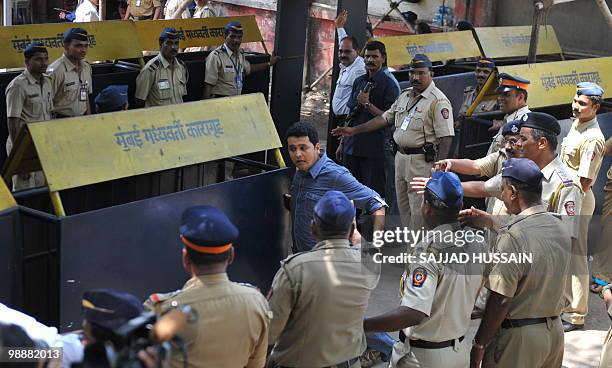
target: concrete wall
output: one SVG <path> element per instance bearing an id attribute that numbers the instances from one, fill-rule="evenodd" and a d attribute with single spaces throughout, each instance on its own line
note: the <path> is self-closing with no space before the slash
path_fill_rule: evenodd
<path id="1" fill-rule="evenodd" d="M 547 23 L 553 25 L 558 38 L 564 51 L 590 53 L 607 56 L 612 55 L 612 32 L 608 27 L 595 1 L 591 0 L 577 0 L 573 2 L 555 5 L 548 15 Z M 520 25 L 531 25 L 533 15 L 532 0 L 496 0 L 496 26 Z M 608 7 L 612 8 L 612 0 L 607 0 Z"/>

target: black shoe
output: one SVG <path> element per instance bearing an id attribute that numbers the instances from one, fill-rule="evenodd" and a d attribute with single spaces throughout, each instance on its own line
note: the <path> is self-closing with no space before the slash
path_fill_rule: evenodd
<path id="1" fill-rule="evenodd" d="M 562 321 L 563 328 L 564 332 L 570 332 L 576 330 L 581 330 L 584 328 L 584 324 L 573 324 L 569 322 L 565 321 Z"/>

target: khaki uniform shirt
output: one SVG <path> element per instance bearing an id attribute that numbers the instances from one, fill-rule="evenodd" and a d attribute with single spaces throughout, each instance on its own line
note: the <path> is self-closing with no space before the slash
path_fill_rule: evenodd
<path id="1" fill-rule="evenodd" d="M 492 178 L 501 173 L 503 160 L 504 161 L 509 158 L 505 150 L 503 148 L 498 151 L 490 154 L 482 158 L 475 160 L 476 164 L 480 170 L 480 176 L 484 176 Z M 507 214 L 504 203 L 499 198 L 493 197 L 486 198 L 487 212 L 493 215 Z"/>
<path id="2" fill-rule="evenodd" d="M 603 160 L 605 143 L 605 139 L 600 129 L 596 118 L 588 122 L 580 124 L 577 119 L 573 123 L 567 136 L 563 139 L 561 149 L 561 159 L 572 171 L 576 176 L 590 179 L 594 182 L 597 176 Z"/>
<path id="3" fill-rule="evenodd" d="M 43 82 L 41 86 L 40 80 L 35 79 L 27 69 L 10 82 L 6 89 L 7 118 L 20 118 L 20 124 L 18 128 L 20 130 L 25 123 L 52 120 L 51 115 L 53 106 L 51 80 L 50 76 L 43 74 Z M 12 146 L 12 142 L 15 137 L 11 137 L 9 130 L 9 134 L 7 146 Z"/>
<path id="4" fill-rule="evenodd" d="M 66 116 L 80 116 L 85 114 L 89 103 L 88 96 L 93 92 L 92 75 L 92 70 L 90 64 L 84 61 L 80 61 L 78 69 L 64 54 L 51 64 L 46 71 L 50 74 L 52 82 L 54 112 Z M 83 99 L 82 90 L 84 90 L 87 98 Z"/>
<path id="5" fill-rule="evenodd" d="M 242 87 L 244 83 L 244 77 L 251 73 L 251 68 L 250 64 L 245 57 L 244 52 L 241 48 L 237 53 L 232 51 L 225 44 L 212 51 L 206 59 L 205 82 L 212 86 L 211 94 L 225 96 L 229 96 L 240 95 L 242 91 Z"/>
<path id="6" fill-rule="evenodd" d="M 187 88 L 188 74 L 187 69 L 181 60 L 175 59 L 174 63 L 170 64 L 160 53 L 146 64 L 140 72 L 136 80 L 136 87 L 135 98 L 145 101 L 146 107 L 176 104 L 183 102 L 183 96 L 187 94 Z"/>
<path id="7" fill-rule="evenodd" d="M 438 139 L 443 137 L 454 136 L 454 131 L 452 107 L 450 102 L 443 92 L 438 89 L 433 81 L 420 95 L 413 96 L 413 88 L 409 88 L 403 91 L 391 107 L 382 115 L 389 125 L 395 125 L 393 137 L 400 149 L 421 147 L 426 143 L 438 144 Z"/>
<path id="8" fill-rule="evenodd" d="M 521 118 L 524 115 L 530 112 L 529 106 L 525 106 L 520 108 L 512 113 L 504 115 L 504 124 Z M 487 153 L 487 155 L 493 153 L 497 151 L 502 147 L 501 143 L 503 139 L 502 131 L 503 125 L 501 126 L 497 134 L 493 137 L 493 141 L 491 144 Z"/>
<path id="9" fill-rule="evenodd" d="M 363 321 L 370 295 L 378 280 L 377 274 L 369 275 L 361 260 L 361 250 L 350 246 L 349 241 L 345 239 L 331 239 L 317 243 L 311 251 L 301 252 L 287 258 L 282 264 L 273 281 L 269 297 L 269 301 L 273 314 L 269 338 L 270 344 L 275 343 L 271 358 L 277 365 L 291 367 L 328 367 L 360 356 L 366 348 L 366 341 L 363 329 Z"/>
<path id="10" fill-rule="evenodd" d="M 137 17 L 151 16 L 154 15 L 154 11 L 156 7 L 161 7 L 161 2 L 158 0 L 128 0 L 128 5 L 131 15 Z"/>
<path id="11" fill-rule="evenodd" d="M 421 312 L 429 316 L 418 325 L 404 329 L 405 336 L 414 340 L 419 339 L 432 342 L 440 342 L 459 338 L 465 335 L 470 325 L 470 316 L 479 290 L 482 284 L 484 269 L 484 263 L 472 263 L 472 255 L 483 253 L 485 248 L 484 238 L 469 242 L 460 247 L 456 240 L 463 239 L 458 235 L 458 231 L 462 230 L 458 223 L 438 226 L 431 232 L 442 234 L 442 238 L 434 239 L 417 244 L 413 253 L 416 257 L 416 262 L 410 262 L 402 277 L 400 293 L 402 297 L 401 305 Z M 470 263 L 465 263 L 461 260 L 444 259 L 453 255 L 458 255 L 462 254 L 470 258 Z M 447 238 L 451 232 L 455 234 L 454 239 L 447 243 L 441 240 Z M 426 262 L 417 263 L 422 260 Z"/>
<path id="12" fill-rule="evenodd" d="M 207 5 L 202 7 L 196 6 L 194 14 L 193 13 L 193 18 L 204 18 L 215 17 L 217 16 L 214 10 Z"/>
<path id="13" fill-rule="evenodd" d="M 564 306 L 564 287 L 569 269 L 569 264 L 571 252 L 571 240 L 560 219 L 546 211 L 545 206 L 535 206 L 522 211 L 519 215 L 512 218 L 507 225 L 501 229 L 494 247 L 495 251 L 504 254 L 531 254 L 533 258 L 531 264 L 528 259 L 524 263 L 516 262 L 506 262 L 492 263 L 491 269 L 485 278 L 485 288 L 511 298 L 507 319 L 513 319 L 553 317 L 559 316 Z"/>
<path id="14" fill-rule="evenodd" d="M 189 366 L 196 367 L 234 368 L 239 367 L 260 368 L 265 365 L 268 342 L 268 331 L 271 314 L 266 299 L 256 288 L 229 281 L 226 273 L 192 277 L 182 289 L 165 295 L 153 294 L 145 303 L 145 307 L 162 312 L 176 305 L 190 305 L 198 314 L 197 322 L 187 324 L 180 336 L 186 341 Z M 183 357 L 179 350 L 172 350 L 171 368 L 183 368 Z"/>
<path id="15" fill-rule="evenodd" d="M 164 10 L 164 18 L 167 19 L 175 19 L 173 17 L 183 2 L 183 0 L 169 0 L 165 3 Z M 189 11 L 186 7 L 177 19 L 178 18 L 186 19 L 192 17 Z"/>
<path id="16" fill-rule="evenodd" d="M 465 116 L 468 110 L 474 102 L 479 92 L 476 86 L 469 86 L 464 89 L 463 98 L 462 104 L 460 108 L 459 115 Z M 497 109 L 497 101 L 494 99 L 490 100 L 484 100 L 479 103 L 473 112 L 474 114 L 493 111 Z"/>

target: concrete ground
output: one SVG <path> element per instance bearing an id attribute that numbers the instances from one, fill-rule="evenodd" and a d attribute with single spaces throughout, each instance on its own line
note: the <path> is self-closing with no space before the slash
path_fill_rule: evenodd
<path id="1" fill-rule="evenodd" d="M 590 293 L 589 304 L 589 314 L 586 321 L 584 330 L 570 332 L 565 334 L 565 351 L 563 368 L 577 368 L 598 367 L 601 348 L 608 329 L 610 325 L 610 320 L 606 312 L 603 302 L 597 295 Z M 378 286 L 371 297 L 367 315 L 375 315 L 395 308 L 399 302 L 399 280 L 403 272 L 403 265 L 384 265 L 382 275 Z M 470 349 L 472 340 L 478 327 L 480 320 L 473 320 L 464 343 L 465 349 Z M 381 362 L 373 367 L 378 368 L 387 367 L 387 363 Z M 392 334 L 397 340 L 397 333 Z M 393 249 L 391 254 L 396 254 Z"/>

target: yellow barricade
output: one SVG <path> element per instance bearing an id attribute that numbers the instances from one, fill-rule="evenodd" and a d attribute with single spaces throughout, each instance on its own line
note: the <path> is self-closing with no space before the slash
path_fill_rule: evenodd
<path id="1" fill-rule="evenodd" d="M 63 33 L 68 29 L 74 27 L 82 27 L 88 31 L 90 44 L 86 59 L 90 61 L 110 60 L 124 58 L 137 58 L 142 56 L 141 50 L 133 21 L 106 21 L 102 22 L 78 23 L 62 23 L 31 25 L 0 27 L 0 42 L 6 46 L 0 56 L 0 68 L 16 68 L 25 66 L 23 52 L 30 42 L 43 42 L 48 49 L 50 62 L 60 57 L 63 52 Z"/>
<path id="2" fill-rule="evenodd" d="M 28 128 L 51 192 L 127 177 L 200 163 L 244 154 L 278 148 L 282 146 L 262 93 L 227 98 L 192 102 L 178 105 L 126 111 L 29 124 Z"/>
<path id="3" fill-rule="evenodd" d="M 495 58 L 524 56 L 528 56 L 529 47 L 531 36 L 531 26 L 511 26 L 509 27 L 477 27 L 475 30 L 478 40 L 486 57 Z M 548 25 L 540 28 L 539 33 L 537 55 L 560 54 L 562 50 L 553 27 Z"/>
<path id="4" fill-rule="evenodd" d="M 482 56 L 471 31 L 461 31 L 459 32 L 435 33 L 418 35 L 396 36 L 382 37 L 375 39 L 384 43 L 386 47 L 388 64 L 394 66 L 408 64 L 410 63 L 415 54 L 425 54 L 429 57 L 431 61 L 438 61 L 476 57 Z"/>
<path id="5" fill-rule="evenodd" d="M 577 60 L 507 66 L 498 67 L 500 73 L 507 73 L 530 80 L 528 104 L 533 108 L 566 104 L 571 102 L 576 90 L 576 83 L 588 81 L 598 83 L 605 91 L 605 98 L 612 97 L 612 74 L 608 71 L 612 70 L 612 57 Z"/>
<path id="6" fill-rule="evenodd" d="M 0 211 L 11 208 L 16 206 L 17 204 L 15 200 L 7 186 L 7 185 L 1 177 L 0 180 Z"/>
<path id="7" fill-rule="evenodd" d="M 214 46 L 223 44 L 225 39 L 224 34 L 224 27 L 231 21 L 240 21 L 244 30 L 243 42 L 259 42 L 263 40 L 262 36 L 258 27 L 255 16 L 241 16 L 237 17 L 227 17 L 184 19 L 161 20 L 157 21 L 141 21 L 135 22 L 136 27 L 140 44 L 143 50 L 159 50 L 158 38 L 164 27 L 172 27 L 176 28 L 180 35 L 180 47 Z"/>

